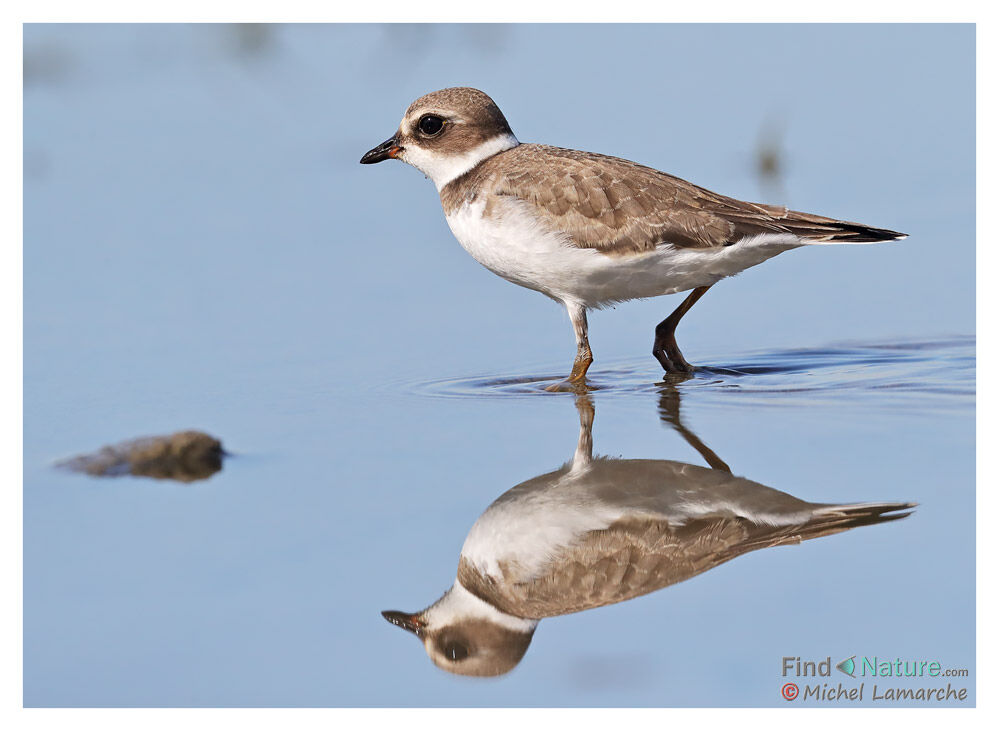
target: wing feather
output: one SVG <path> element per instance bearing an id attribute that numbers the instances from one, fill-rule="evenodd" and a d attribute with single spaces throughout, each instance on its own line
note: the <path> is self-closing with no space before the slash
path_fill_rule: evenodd
<path id="1" fill-rule="evenodd" d="M 745 202 L 717 194 L 669 174 L 620 158 L 542 145 L 523 144 L 487 159 L 440 191 L 445 210 L 450 211 L 479 194 L 511 197 L 551 222 L 553 228 L 566 234 L 572 246 L 595 249 L 611 256 L 648 252 L 663 244 L 683 248 L 711 248 L 732 245 L 745 238 L 763 234 L 792 234 L 806 240 L 856 242 L 892 240 L 904 236 L 896 232 L 756 203 Z"/>
<path id="2" fill-rule="evenodd" d="M 500 564 L 501 578 L 479 574 L 463 557 L 459 562 L 458 579 L 466 588 L 508 614 L 535 619 L 571 613 L 628 600 L 688 579 L 748 552 L 765 548 L 796 543 L 864 526 L 906 518 L 913 503 L 870 503 L 866 504 L 817 506 L 809 519 L 799 523 L 779 526 L 756 522 L 736 516 L 713 516 L 674 526 L 664 519 L 631 517 L 618 520 L 605 529 L 589 531 L 551 556 L 544 570 L 534 576 L 523 576 L 518 566 Z"/>

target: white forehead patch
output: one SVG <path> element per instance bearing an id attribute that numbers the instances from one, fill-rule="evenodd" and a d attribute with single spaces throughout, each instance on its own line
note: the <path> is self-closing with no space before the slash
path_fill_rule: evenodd
<path id="1" fill-rule="evenodd" d="M 439 191 L 451 181 L 470 170 L 484 160 L 500 152 L 516 147 L 520 142 L 511 134 L 503 134 L 486 140 L 470 150 L 460 154 L 431 151 L 412 144 L 405 146 L 398 158 L 418 169 L 433 181 Z"/>

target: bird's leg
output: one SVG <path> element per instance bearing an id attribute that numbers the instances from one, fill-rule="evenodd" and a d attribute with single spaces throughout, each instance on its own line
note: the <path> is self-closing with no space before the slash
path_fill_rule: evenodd
<path id="1" fill-rule="evenodd" d="M 655 338 L 653 348 L 653 354 L 667 373 L 691 373 L 693 368 L 684 358 L 675 340 L 675 330 L 681 319 L 709 288 L 711 285 L 694 288 L 687 297 L 668 317 L 658 324 L 655 330 Z"/>
<path id="2" fill-rule="evenodd" d="M 731 468 L 692 431 L 683 422 L 680 410 L 680 392 L 674 384 L 663 384 L 660 394 L 659 411 L 661 421 L 676 430 L 685 441 L 698 452 L 711 468 L 731 473 Z"/>
<path id="3" fill-rule="evenodd" d="M 571 464 L 573 469 L 583 469 L 593 461 L 593 441 L 592 432 L 595 413 L 593 402 L 587 393 L 577 394 L 575 402 L 579 416 L 580 428 L 576 450 Z"/>
<path id="4" fill-rule="evenodd" d="M 592 354 L 587 337 L 588 327 L 585 307 L 577 303 L 567 303 L 566 307 L 573 326 L 577 344 L 577 352 L 568 381 L 572 383 L 579 383 L 584 382 L 586 373 L 593 360 Z"/>

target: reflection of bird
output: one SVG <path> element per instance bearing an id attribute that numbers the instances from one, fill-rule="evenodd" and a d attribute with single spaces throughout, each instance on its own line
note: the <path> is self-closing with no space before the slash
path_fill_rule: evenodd
<path id="1" fill-rule="evenodd" d="M 596 458 L 592 457 L 592 404 L 584 397 L 578 401 L 581 423 L 578 447 L 571 462 L 555 471 L 524 482 L 500 496 L 474 524 L 461 551 L 456 582 L 436 603 L 419 613 L 383 612 L 387 620 L 418 635 L 434 663 L 453 673 L 490 676 L 506 673 L 520 661 L 530 643 L 539 620 L 635 598 L 692 577 L 752 550 L 788 544 L 906 517 L 910 503 L 820 504 L 807 502 L 720 469 L 709 469 L 675 461 Z"/>
<path id="2" fill-rule="evenodd" d="M 623 301 L 693 290 L 683 303 L 656 327 L 653 354 L 667 372 L 691 372 L 675 341 L 675 328 L 685 313 L 713 284 L 790 249 L 810 244 L 875 242 L 904 238 L 904 234 L 773 206 L 749 203 L 719 195 L 670 175 L 619 158 L 535 144 L 519 144 L 501 111 L 485 93 L 471 88 L 451 88 L 424 95 L 409 107 L 395 135 L 361 157 L 364 164 L 397 158 L 417 167 L 436 183 L 450 228 L 463 247 L 484 266 L 510 281 L 546 294 L 566 306 L 577 338 L 577 353 L 569 381 L 582 382 L 592 359 L 587 334 L 587 310 Z"/>
<path id="3" fill-rule="evenodd" d="M 433 605 L 416 614 L 394 611 L 382 612 L 387 620 L 418 635 L 433 663 L 455 674 L 489 676 L 510 672 L 525 654 L 540 620 L 631 599 L 700 574 L 749 551 L 794 543 L 905 517 L 912 503 L 871 503 L 840 505 L 807 502 L 726 471 L 666 460 L 593 458 L 592 453 L 593 407 L 587 398 L 579 398 L 580 436 L 574 459 L 560 469 L 524 482 L 501 495 L 476 521 L 462 547 L 455 584 Z M 718 459 L 699 439 L 690 444 Z"/>

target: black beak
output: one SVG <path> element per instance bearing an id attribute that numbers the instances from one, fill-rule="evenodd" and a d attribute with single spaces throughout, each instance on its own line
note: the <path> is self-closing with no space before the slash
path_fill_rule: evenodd
<path id="1" fill-rule="evenodd" d="M 364 154 L 360 160 L 360 164 L 371 164 L 380 162 L 389 159 L 395 159 L 402 148 L 398 144 L 398 140 L 394 137 L 387 140 Z"/>
<path id="2" fill-rule="evenodd" d="M 391 610 L 382 611 L 382 616 L 392 624 L 400 627 L 414 634 L 418 637 L 422 636 L 424 628 L 423 623 L 419 620 L 415 614 L 408 614 L 403 612 Z"/>

